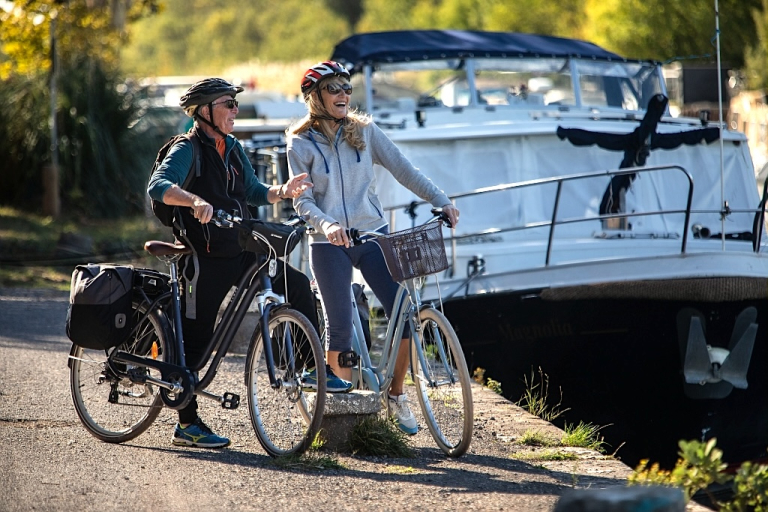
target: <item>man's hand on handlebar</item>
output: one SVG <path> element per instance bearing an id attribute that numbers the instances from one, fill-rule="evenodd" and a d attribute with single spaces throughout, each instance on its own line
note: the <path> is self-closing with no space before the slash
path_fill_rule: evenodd
<path id="1" fill-rule="evenodd" d="M 207 202 L 201 198 L 197 197 L 194 202 L 191 208 L 193 216 L 200 221 L 201 224 L 205 224 L 209 222 L 212 218 L 214 211 L 212 205 Z"/>

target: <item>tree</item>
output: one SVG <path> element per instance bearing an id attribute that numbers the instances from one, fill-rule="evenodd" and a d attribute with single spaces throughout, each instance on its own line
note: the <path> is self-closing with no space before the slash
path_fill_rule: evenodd
<path id="1" fill-rule="evenodd" d="M 0 64 L 0 99 L 6 107 L 0 112 L 0 153 L 10 155 L 0 182 L 0 202 L 37 211 L 41 189 L 41 166 L 52 163 L 51 155 L 59 156 L 62 163 L 59 175 L 64 193 L 63 202 L 71 210 L 112 217 L 143 207 L 144 164 L 129 128 L 138 114 L 138 108 L 129 96 L 119 93 L 118 49 L 127 36 L 120 26 L 151 10 L 154 1 L 113 0 L 108 8 L 97 0 L 44 1 L 30 0 L 24 3 L 6 4 L 7 9 L 0 11 L 0 53 L 2 57 Z M 48 85 L 52 68 L 52 43 L 54 39 L 59 71 L 56 81 L 59 92 L 55 107 L 55 125 L 60 127 L 53 153 L 49 126 L 51 97 Z"/>
<path id="2" fill-rule="evenodd" d="M 325 0 L 326 6 L 334 13 L 346 19 L 349 32 L 351 33 L 355 32 L 356 27 L 364 12 L 363 0 Z"/>
<path id="3" fill-rule="evenodd" d="M 588 0 L 586 33 L 598 44 L 627 57 L 666 61 L 679 58 L 696 58 L 712 63 L 716 60 L 714 0 Z M 744 50 L 757 44 L 757 30 L 755 25 L 754 10 L 762 10 L 761 0 L 719 0 L 722 61 L 732 67 L 738 68 L 744 65 Z"/>

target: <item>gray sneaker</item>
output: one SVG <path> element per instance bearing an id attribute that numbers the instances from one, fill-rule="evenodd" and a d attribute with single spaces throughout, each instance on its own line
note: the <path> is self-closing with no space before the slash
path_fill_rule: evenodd
<path id="1" fill-rule="evenodd" d="M 418 431 L 418 427 L 416 419 L 409 406 L 407 396 L 406 394 L 402 394 L 395 397 L 388 395 L 388 408 L 390 416 L 393 418 L 398 428 L 407 434 L 412 435 L 416 434 Z"/>

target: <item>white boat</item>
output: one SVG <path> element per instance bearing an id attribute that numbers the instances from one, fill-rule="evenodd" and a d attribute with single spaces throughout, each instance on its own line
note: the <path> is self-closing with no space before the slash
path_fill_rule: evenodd
<path id="1" fill-rule="evenodd" d="M 607 425 L 600 433 L 630 465 L 645 457 L 668 464 L 677 459 L 677 440 L 716 437 L 729 463 L 766 458 L 768 445 L 768 244 L 764 223 L 765 190 L 759 192 L 745 136 L 705 119 L 671 118 L 660 63 L 627 59 L 583 41 L 525 34 L 454 31 L 396 31 L 353 35 L 337 45 L 331 58 L 348 66 L 353 76 L 353 105 L 371 114 L 408 158 L 448 194 L 461 211 L 461 224 L 445 236 L 451 268 L 439 277 L 445 311 L 458 333 L 471 367 L 483 367 L 513 401 L 519 399 L 532 372 L 548 375 L 551 393 L 561 387 L 563 405 L 571 408 L 559 421 Z M 430 209 L 383 171 L 377 174 L 380 195 L 396 231 L 427 220 Z M 437 296 L 433 279 L 423 289 L 426 298 Z"/>

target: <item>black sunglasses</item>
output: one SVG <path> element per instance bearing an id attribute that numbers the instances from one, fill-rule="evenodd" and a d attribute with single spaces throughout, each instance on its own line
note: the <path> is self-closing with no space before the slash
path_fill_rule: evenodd
<path id="1" fill-rule="evenodd" d="M 233 99 L 228 99 L 230 100 L 222 101 L 224 102 L 213 103 L 214 106 L 223 104 L 225 105 L 227 109 L 231 110 L 234 108 L 239 106 L 239 102 L 237 100 Z"/>
<path id="2" fill-rule="evenodd" d="M 347 95 L 352 95 L 353 87 L 349 84 L 345 84 L 347 83 L 342 84 L 330 83 L 325 88 L 330 94 L 335 95 L 339 94 L 343 91 Z"/>

